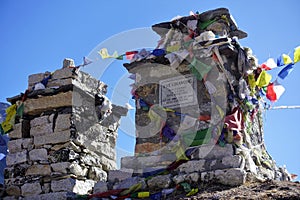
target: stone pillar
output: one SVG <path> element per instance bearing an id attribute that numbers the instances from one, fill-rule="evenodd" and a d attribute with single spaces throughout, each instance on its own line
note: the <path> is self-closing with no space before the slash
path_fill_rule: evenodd
<path id="1" fill-rule="evenodd" d="M 243 184 L 246 180 L 246 174 L 261 178 L 275 178 L 276 165 L 267 152 L 264 145 L 261 113 L 257 88 L 252 88 L 248 80 L 251 75 L 258 77 L 258 64 L 250 49 L 241 46 L 238 41 L 248 35 L 239 29 L 227 9 L 221 8 L 191 16 L 179 18 L 172 21 L 153 25 L 152 29 L 161 36 L 161 40 L 151 56 L 144 57 L 138 53 L 133 59 L 131 63 L 124 64 L 125 68 L 135 76 L 134 95 L 136 102 L 136 135 L 135 156 L 122 158 L 121 167 L 125 171 L 132 169 L 134 173 L 143 174 L 167 167 L 175 161 L 186 161 L 176 169 L 179 174 L 199 173 L 203 181 L 216 180 L 222 184 L 235 185 Z"/>
<path id="2" fill-rule="evenodd" d="M 127 109 L 111 104 L 105 96 L 107 86 L 102 82 L 75 68 L 64 67 L 52 73 L 48 72 L 30 75 L 28 82 L 28 91 L 24 94 L 7 99 L 10 103 L 24 106 L 22 117 L 17 117 L 12 131 L 8 133 L 10 138 L 8 144 L 7 167 L 5 171 L 5 182 L 6 192 L 10 197 L 32 199 L 67 199 L 68 192 L 73 192 L 79 194 L 89 194 L 97 181 L 106 181 L 108 171 L 116 168 L 116 155 L 115 147 L 120 117 L 127 114 Z M 109 105 L 107 109 L 103 108 L 103 101 L 108 101 Z M 69 64 L 73 62 L 68 59 Z"/>

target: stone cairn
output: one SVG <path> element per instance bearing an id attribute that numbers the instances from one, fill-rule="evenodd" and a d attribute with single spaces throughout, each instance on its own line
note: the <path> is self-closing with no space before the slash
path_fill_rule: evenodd
<path id="1" fill-rule="evenodd" d="M 70 60 L 65 60 L 63 69 L 54 72 L 48 82 L 47 87 L 36 90 L 24 95 L 14 97 L 9 99 L 12 104 L 24 102 L 24 110 L 23 117 L 16 120 L 13 131 L 9 133 L 11 140 L 8 145 L 9 150 L 5 181 L 8 199 L 22 198 L 27 199 L 101 199 L 149 198 L 156 200 L 165 198 L 174 199 L 173 195 L 184 194 L 190 196 L 198 192 L 205 183 L 215 183 L 232 186 L 242 185 L 247 181 L 264 180 L 268 179 L 289 180 L 291 176 L 282 168 L 278 168 L 266 149 L 263 138 L 262 117 L 263 101 L 259 92 L 263 84 L 259 78 L 263 72 L 259 67 L 256 59 L 252 54 L 251 49 L 241 46 L 238 41 L 248 35 L 239 29 L 227 9 L 222 8 L 175 19 L 171 21 L 153 25 L 152 29 L 162 37 L 156 49 L 152 51 L 128 52 L 134 58 L 123 66 L 131 73 L 135 80 L 132 91 L 136 104 L 135 122 L 136 130 L 135 155 L 121 158 L 121 168 L 117 171 L 114 150 L 120 116 L 126 115 L 127 109 L 113 105 L 112 111 L 103 107 L 110 107 L 105 98 L 106 85 L 82 72 L 77 72 Z M 29 78 L 29 88 L 36 87 L 39 82 L 50 74 L 33 74 Z"/>
<path id="2" fill-rule="evenodd" d="M 85 194 L 91 193 L 95 183 L 99 181 L 106 181 L 108 171 L 116 168 L 116 154 L 115 147 L 120 117 L 127 114 L 127 109 L 111 104 L 105 96 L 107 85 L 74 67 L 74 62 L 70 59 L 65 59 L 63 68 L 50 73 L 42 73 L 30 75 L 28 85 L 29 90 L 23 94 L 8 99 L 11 104 L 24 105 L 23 117 L 16 118 L 13 130 L 8 133 L 10 138 L 8 144 L 7 167 L 5 171 L 5 184 L 7 196 L 3 199 L 67 199 L 68 193 Z"/>

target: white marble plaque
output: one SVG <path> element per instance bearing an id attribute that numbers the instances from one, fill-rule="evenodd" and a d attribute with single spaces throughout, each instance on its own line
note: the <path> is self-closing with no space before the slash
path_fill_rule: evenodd
<path id="1" fill-rule="evenodd" d="M 180 76 L 179 76 L 166 79 L 159 81 L 160 86 L 159 89 L 159 101 L 161 106 L 167 108 L 176 108 L 183 107 L 191 105 L 196 105 L 197 103 L 197 81 L 194 75 L 190 75 L 182 76 L 184 75 Z"/>

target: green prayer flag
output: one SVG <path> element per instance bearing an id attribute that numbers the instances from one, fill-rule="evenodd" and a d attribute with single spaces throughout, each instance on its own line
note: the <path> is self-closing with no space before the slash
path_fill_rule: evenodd
<path id="1" fill-rule="evenodd" d="M 202 30 L 206 29 L 207 27 L 217 21 L 215 20 L 217 19 L 212 19 L 214 20 L 208 20 L 204 22 L 200 23 L 199 24 L 199 28 Z"/>
<path id="2" fill-rule="evenodd" d="M 212 67 L 198 60 L 194 57 L 194 58 L 189 66 L 188 66 L 193 74 L 195 75 L 198 80 L 202 80 L 212 68 Z"/>

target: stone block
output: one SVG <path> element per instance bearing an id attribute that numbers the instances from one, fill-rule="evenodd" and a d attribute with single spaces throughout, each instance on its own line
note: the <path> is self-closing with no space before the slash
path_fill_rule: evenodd
<path id="1" fill-rule="evenodd" d="M 73 191 L 74 193 L 83 195 L 86 194 L 91 193 L 94 186 L 96 182 L 92 180 L 84 180 L 86 181 L 80 180 L 76 180 L 76 183 L 73 189 Z"/>
<path id="2" fill-rule="evenodd" d="M 29 136 L 30 125 L 29 120 L 20 120 L 20 123 L 16 124 L 13 126 L 13 130 L 8 133 L 9 137 L 12 139 L 18 139 L 26 137 L 30 137 Z"/>
<path id="3" fill-rule="evenodd" d="M 95 181 L 106 181 L 107 179 L 107 172 L 98 167 L 92 167 L 94 166 L 90 167 L 89 166 L 88 174 L 88 178 Z"/>
<path id="4" fill-rule="evenodd" d="M 69 141 L 70 139 L 70 130 L 65 130 L 67 131 L 58 132 L 45 135 L 37 136 L 34 137 L 34 145 L 39 146 L 46 144 L 51 144 L 64 143 Z"/>
<path id="5" fill-rule="evenodd" d="M 73 84 L 73 79 L 71 78 L 67 78 L 65 79 L 60 79 L 54 80 L 50 79 L 47 85 L 47 87 L 51 88 L 55 88 L 67 85 L 69 85 Z"/>
<path id="6" fill-rule="evenodd" d="M 123 169 L 119 170 L 110 170 L 108 174 L 108 180 L 109 182 L 122 181 L 128 178 L 132 177 L 133 173 L 133 169 Z"/>
<path id="7" fill-rule="evenodd" d="M 133 185 L 135 185 L 139 183 L 142 183 L 142 188 L 140 189 L 144 189 L 146 186 L 145 180 L 143 178 L 137 177 L 131 177 L 129 178 L 128 178 L 120 182 L 116 183 L 113 187 L 113 189 L 127 189 L 131 187 Z"/>
<path id="8" fill-rule="evenodd" d="M 16 164 L 23 163 L 27 161 L 27 151 L 25 150 L 21 151 L 23 152 L 19 152 L 12 154 L 8 154 L 6 157 L 6 162 L 7 166 L 15 165 Z"/>
<path id="9" fill-rule="evenodd" d="M 64 200 L 68 199 L 68 195 L 69 196 L 67 192 L 51 192 L 53 193 L 41 194 L 37 197 L 39 197 L 39 200 Z"/>
<path id="10" fill-rule="evenodd" d="M 30 123 L 30 127 L 32 128 L 38 126 L 43 126 L 50 123 L 52 124 L 53 120 L 53 119 L 52 115 L 51 117 L 48 115 L 44 115 L 46 116 L 37 117 L 31 120 Z"/>
<path id="11" fill-rule="evenodd" d="M 244 184 L 246 181 L 246 173 L 243 169 L 235 168 L 231 168 L 233 169 L 216 170 L 214 173 L 215 178 L 217 181 L 218 182 L 225 185 L 234 186 L 238 186 Z"/>
<path id="12" fill-rule="evenodd" d="M 26 114 L 33 115 L 37 115 L 45 111 L 52 110 L 61 107 L 68 107 L 72 106 L 72 91 L 67 91 L 69 92 L 60 93 L 50 96 L 43 96 L 36 99 L 27 99 L 24 103 L 24 113 Z"/>
<path id="13" fill-rule="evenodd" d="M 28 150 L 32 149 L 33 142 L 33 138 L 26 138 L 24 139 L 23 140 L 22 145 L 23 149 L 28 149 Z"/>
<path id="14" fill-rule="evenodd" d="M 94 186 L 93 190 L 93 194 L 98 193 L 100 193 L 108 191 L 108 183 L 103 181 L 101 181 L 97 182 Z"/>
<path id="15" fill-rule="evenodd" d="M 50 75 L 50 72 L 45 72 L 47 73 L 42 73 L 32 74 L 28 76 L 28 87 L 31 88 L 37 83 L 41 82 L 43 79 L 49 75 Z"/>
<path id="16" fill-rule="evenodd" d="M 10 196 L 19 196 L 21 195 L 21 191 L 20 187 L 13 185 L 8 185 L 10 186 L 6 186 L 6 193 Z"/>
<path id="17" fill-rule="evenodd" d="M 135 147 L 135 153 L 147 153 L 154 152 L 159 150 L 166 145 L 165 144 L 164 142 L 155 144 L 156 143 L 152 143 L 146 142 L 147 143 L 140 144 L 136 144 Z"/>
<path id="18" fill-rule="evenodd" d="M 62 191 L 69 192 L 73 192 L 73 189 L 76 183 L 76 180 L 71 178 L 66 178 L 68 179 L 56 180 L 52 180 L 51 183 L 51 190 L 54 192 L 58 192 Z"/>
<path id="19" fill-rule="evenodd" d="M 205 164 L 206 161 L 204 160 L 191 160 L 189 161 L 185 163 L 184 163 L 177 168 L 178 171 L 188 174 L 189 173 L 195 172 L 199 172 L 206 171 Z"/>
<path id="20" fill-rule="evenodd" d="M 33 175 L 35 175 L 46 176 L 51 174 L 51 169 L 50 165 L 33 165 L 29 167 L 26 171 L 26 176 Z"/>
<path id="21" fill-rule="evenodd" d="M 77 176 L 81 177 L 85 177 L 87 174 L 88 173 L 88 169 L 76 163 L 72 163 L 69 168 L 70 169 L 70 173 L 71 173 Z"/>
<path id="22" fill-rule="evenodd" d="M 56 119 L 55 127 L 54 131 L 57 132 L 66 130 L 70 129 L 70 119 L 71 115 L 69 114 L 59 114 Z"/>
<path id="23" fill-rule="evenodd" d="M 212 145 L 209 144 L 205 145 L 201 145 L 192 155 L 192 159 L 217 159 L 222 158 L 228 156 L 230 156 L 234 154 L 233 148 L 231 144 L 227 144 L 223 147 L 222 147 L 218 145 Z"/>
<path id="24" fill-rule="evenodd" d="M 43 124 L 45 125 L 31 127 L 30 131 L 30 135 L 34 137 L 35 136 L 45 135 L 53 133 L 53 129 L 52 127 L 53 125 L 49 123 L 47 124 Z"/>
<path id="25" fill-rule="evenodd" d="M 71 164 L 70 162 L 62 162 L 58 163 L 55 163 L 51 164 L 51 167 L 54 172 L 59 172 L 63 174 L 66 174 L 67 173 L 69 168 Z"/>
<path id="26" fill-rule="evenodd" d="M 54 80 L 61 79 L 65 79 L 74 77 L 74 75 L 72 71 L 74 70 L 70 68 L 61 68 L 63 69 L 59 69 L 55 71 L 52 75 L 52 78 L 50 79 Z"/>
<path id="27" fill-rule="evenodd" d="M 12 140 L 8 141 L 7 145 L 9 152 L 9 153 L 13 153 L 20 152 L 22 151 L 22 147 L 23 139 L 15 139 L 17 140 Z"/>
<path id="28" fill-rule="evenodd" d="M 160 155 L 142 156 L 133 156 L 125 157 L 121 158 L 121 166 L 122 168 L 135 169 L 143 169 L 147 167 L 168 166 L 167 165 L 176 160 L 176 155 L 174 154 L 162 154 Z"/>
<path id="29" fill-rule="evenodd" d="M 36 182 L 37 183 L 27 183 L 22 186 L 21 189 L 22 196 L 30 196 L 37 195 L 41 193 L 42 193 L 41 187 L 40 183 Z"/>
<path id="30" fill-rule="evenodd" d="M 147 181 L 147 184 L 150 189 L 158 189 L 158 188 L 160 189 L 169 188 L 169 187 L 171 184 L 172 183 L 171 176 L 169 173 L 168 175 L 164 175 L 156 176 Z"/>
<path id="31" fill-rule="evenodd" d="M 29 159 L 33 161 L 48 160 L 47 150 L 45 149 L 34 149 L 30 151 L 29 154 Z"/>

